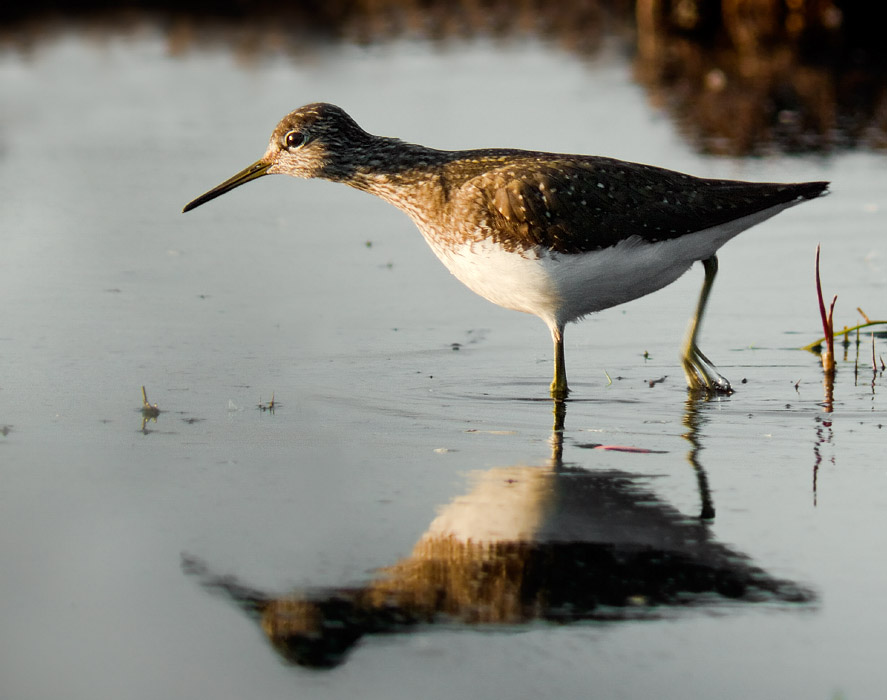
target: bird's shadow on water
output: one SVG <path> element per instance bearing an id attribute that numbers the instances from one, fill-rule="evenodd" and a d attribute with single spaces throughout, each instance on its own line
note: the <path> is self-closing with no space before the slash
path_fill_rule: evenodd
<path id="1" fill-rule="evenodd" d="M 815 595 L 800 584 L 771 576 L 743 554 L 715 541 L 709 525 L 716 514 L 705 471 L 699 460 L 701 434 L 707 419 L 700 409 L 705 403 L 690 397 L 683 418 L 689 448 L 686 458 L 695 474 L 700 503 L 698 513 L 684 515 L 645 486 L 644 477 L 618 470 L 587 470 L 564 460 L 564 428 L 568 403 L 554 402 L 550 460 L 537 466 L 506 466 L 472 472 L 470 489 L 439 508 L 410 554 L 379 569 L 371 579 L 360 584 L 298 589 L 283 594 L 259 590 L 231 576 L 218 573 L 195 555 L 182 554 L 182 568 L 208 591 L 225 597 L 257 622 L 276 651 L 287 661 L 314 668 L 329 668 L 343 663 L 360 639 L 372 635 L 427 630 L 435 627 L 512 630 L 531 623 L 558 622 L 655 620 L 671 615 L 674 610 L 767 602 L 806 609 L 815 603 Z"/>

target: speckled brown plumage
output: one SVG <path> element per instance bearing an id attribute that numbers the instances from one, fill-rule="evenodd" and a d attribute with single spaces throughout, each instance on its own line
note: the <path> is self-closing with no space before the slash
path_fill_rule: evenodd
<path id="1" fill-rule="evenodd" d="M 667 240 L 716 226 L 792 200 L 813 198 L 825 190 L 827 182 L 787 184 L 704 179 L 656 167 L 602 157 L 504 149 L 444 151 L 366 133 L 340 108 L 322 103 L 305 106 L 287 116 L 276 128 L 271 141 L 281 143 L 286 134 L 294 131 L 310 135 L 310 140 L 300 148 L 304 160 L 313 142 L 322 144 L 304 175 L 342 182 L 376 195 L 409 213 L 418 223 L 433 226 L 439 235 L 459 242 L 487 238 L 513 251 L 537 246 L 567 254 L 601 250 L 635 235 L 648 242 Z"/>
<path id="2" fill-rule="evenodd" d="M 730 392 L 730 385 L 696 347 L 696 334 L 717 269 L 716 251 L 735 235 L 793 205 L 826 192 L 827 182 L 784 184 L 705 179 L 660 168 L 602 157 L 504 149 L 445 151 L 369 134 L 339 107 L 317 102 L 287 114 L 274 130 L 267 151 L 259 161 L 185 206 L 185 212 L 255 178 L 275 173 L 340 182 L 375 195 L 402 209 L 411 217 L 440 260 L 469 288 L 498 305 L 537 315 L 548 325 L 555 343 L 555 378 L 550 391 L 557 400 L 567 396 L 563 351 L 564 325 L 588 314 L 644 296 L 673 282 L 696 261 L 703 261 L 706 277 L 682 361 L 690 387 Z"/>

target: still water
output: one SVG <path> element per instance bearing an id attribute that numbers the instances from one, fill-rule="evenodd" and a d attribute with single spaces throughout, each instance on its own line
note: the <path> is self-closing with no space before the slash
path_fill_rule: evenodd
<path id="1" fill-rule="evenodd" d="M 297 55 L 239 57 L 219 47 L 172 53 L 165 36 L 143 30 L 123 36 L 63 33 L 33 48 L 0 53 L 0 299 L 0 553 L 0 691 L 7 698 L 308 697 L 717 697 L 870 698 L 882 692 L 887 486 L 884 377 L 872 369 L 870 336 L 841 356 L 831 412 L 826 410 L 818 357 L 796 349 L 822 335 L 812 275 L 815 245 L 823 243 L 823 292 L 838 295 L 836 327 L 887 315 L 887 216 L 883 153 L 725 160 L 696 154 L 638 84 L 622 51 L 605 43 L 593 57 L 579 58 L 540 42 L 390 42 L 380 47 L 337 46 Z M 572 395 L 564 417 L 551 415 L 549 334 L 538 320 L 494 307 L 463 288 L 440 266 L 406 217 L 379 201 L 330 183 L 265 178 L 184 217 L 182 205 L 261 156 L 276 120 L 300 104 L 322 100 L 340 104 L 370 131 L 445 148 L 504 146 L 601 154 L 716 177 L 770 180 L 829 179 L 833 193 L 743 234 L 725 248 L 701 344 L 739 390 L 732 397 L 689 401 L 676 357 L 702 276 L 699 268 L 657 295 L 596 315 L 566 332 Z M 153 420 L 142 416 L 141 386 L 162 412 Z M 887 355 L 883 338 L 875 338 L 875 355 Z"/>

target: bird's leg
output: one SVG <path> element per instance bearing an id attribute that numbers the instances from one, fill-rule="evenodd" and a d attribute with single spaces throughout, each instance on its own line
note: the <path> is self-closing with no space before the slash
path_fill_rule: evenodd
<path id="1" fill-rule="evenodd" d="M 718 269 L 717 257 L 713 256 L 702 261 L 705 273 L 704 281 L 695 314 L 691 321 L 687 338 L 683 349 L 682 362 L 689 387 L 693 390 L 702 390 L 713 393 L 732 393 L 732 389 L 728 380 L 719 374 L 713 364 L 699 349 L 697 345 L 697 338 L 701 325 L 709 295 Z"/>
<path id="2" fill-rule="evenodd" d="M 565 365 L 563 335 L 564 329 L 562 324 L 551 328 L 552 337 L 554 342 L 554 378 L 550 388 L 551 399 L 562 400 L 566 399 L 569 392 L 567 384 Z"/>

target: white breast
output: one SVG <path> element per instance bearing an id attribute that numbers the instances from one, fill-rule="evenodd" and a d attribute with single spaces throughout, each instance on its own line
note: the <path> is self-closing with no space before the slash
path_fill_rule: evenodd
<path id="1" fill-rule="evenodd" d="M 503 307 L 536 315 L 548 323 L 555 315 L 562 302 L 561 296 L 554 281 L 549 261 L 539 251 L 529 250 L 521 253 L 509 251 L 488 239 L 459 245 L 454 247 L 439 245 L 433 239 L 427 238 L 431 248 L 451 273 L 474 292 L 494 303 Z"/>
<path id="2" fill-rule="evenodd" d="M 792 202 L 722 225 L 674 239 L 651 243 L 634 236 L 603 250 L 573 254 L 559 253 L 540 248 L 529 249 L 522 252 L 510 251 L 489 239 L 452 245 L 445 244 L 431 232 L 422 232 L 435 254 L 456 277 L 474 292 L 498 305 L 538 316 L 552 329 L 592 313 L 636 299 L 656 291 L 675 281 L 696 261 L 711 257 L 725 243 L 740 232 L 778 213 Z"/>

